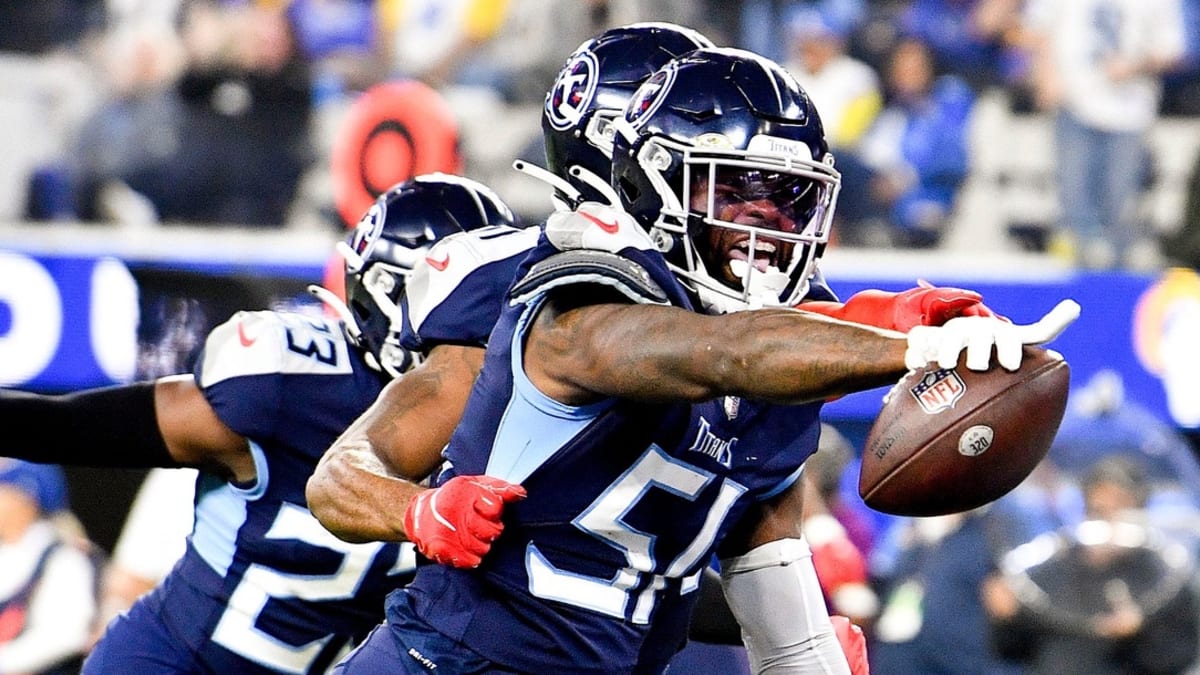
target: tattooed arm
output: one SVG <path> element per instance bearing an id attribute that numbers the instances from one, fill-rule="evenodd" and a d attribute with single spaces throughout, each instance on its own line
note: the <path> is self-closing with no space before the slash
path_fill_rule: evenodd
<path id="1" fill-rule="evenodd" d="M 326 528 L 341 539 L 352 542 L 408 540 L 402 517 L 409 503 L 425 489 L 416 484 L 436 468 L 441 459 L 440 454 L 460 418 L 469 393 L 483 361 L 483 348 L 441 344 L 417 367 L 387 385 L 374 404 L 337 439 L 323 457 L 307 485 L 306 496 L 310 510 Z"/>
<path id="2" fill-rule="evenodd" d="M 672 307 L 610 303 L 585 304 L 589 299 L 577 292 L 569 298 L 563 293 L 549 302 L 536 319 L 526 341 L 524 364 L 531 381 L 545 394 L 565 404 L 580 405 L 607 396 L 649 401 L 701 401 L 725 394 L 787 404 L 818 400 L 893 383 L 905 373 L 906 338 L 903 334 L 832 319 L 817 314 L 789 309 L 761 309 L 711 316 Z"/>

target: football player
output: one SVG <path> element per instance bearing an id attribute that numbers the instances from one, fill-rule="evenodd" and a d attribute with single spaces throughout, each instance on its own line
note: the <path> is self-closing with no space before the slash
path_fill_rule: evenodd
<path id="1" fill-rule="evenodd" d="M 304 485 L 324 450 L 375 398 L 385 383 L 408 369 L 414 358 L 396 341 L 404 318 L 398 305 L 410 268 L 438 238 L 463 229 L 517 232 L 512 212 L 491 190 L 469 179 L 435 173 L 401 183 L 379 197 L 341 249 L 346 260 L 347 299 L 339 320 L 279 311 L 239 312 L 208 336 L 194 373 L 57 397 L 0 391 L 0 420 L 6 430 L 4 453 L 39 462 L 109 467 L 199 467 L 194 525 L 184 555 L 163 583 L 110 624 L 83 667 L 86 673 L 205 672 L 239 673 L 322 673 L 380 622 L 384 594 L 409 579 L 414 557 L 410 548 L 382 543 L 351 545 L 334 537 L 316 521 L 306 507 Z"/>
<path id="2" fill-rule="evenodd" d="M 369 510 L 367 523 L 331 518 L 338 533 L 409 537 L 438 565 L 422 566 L 413 585 L 389 597 L 389 621 L 341 665 L 346 672 L 375 672 L 380 669 L 474 671 L 630 672 L 639 667 L 639 650 L 655 636 L 676 645 L 687 622 L 663 621 L 662 613 L 695 582 L 709 555 L 720 548 L 728 593 L 759 665 L 827 664 L 831 672 L 847 672 L 825 610 L 803 602 L 806 592 L 819 588 L 794 516 L 795 481 L 804 458 L 815 448 L 820 399 L 888 383 L 932 358 L 951 364 L 966 347 L 971 368 L 988 368 L 993 344 L 1002 367 L 1017 368 L 1022 344 L 1048 341 L 1074 319 L 1070 305 L 1031 326 L 1014 326 L 990 316 L 961 317 L 905 336 L 789 309 L 811 294 L 830 302 L 813 267 L 827 236 L 838 185 L 816 112 L 788 74 L 766 60 L 738 50 L 702 50 L 670 63 L 640 88 L 626 110 L 613 152 L 612 185 L 634 217 L 592 203 L 550 216 L 537 249 L 522 264 L 510 301 L 488 342 L 485 363 L 433 491 L 401 487 L 380 474 L 369 480 L 388 497 Z M 355 426 L 343 438 L 361 463 L 336 461 L 347 474 L 382 461 L 375 451 L 389 429 L 406 429 L 402 409 Z M 310 484 L 310 494 L 339 481 L 319 473 Z M 773 617 L 757 610 L 777 603 L 790 609 Z"/>

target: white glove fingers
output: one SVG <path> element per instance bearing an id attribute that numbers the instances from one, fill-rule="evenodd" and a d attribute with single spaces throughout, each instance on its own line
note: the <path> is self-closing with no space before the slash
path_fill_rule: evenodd
<path id="1" fill-rule="evenodd" d="M 1023 343 L 1016 327 L 1006 322 L 997 320 L 998 325 L 995 330 L 994 338 L 996 354 L 995 360 L 999 365 L 1007 370 L 1014 371 L 1019 368 L 1023 358 Z"/>
<path id="2" fill-rule="evenodd" d="M 1080 305 L 1073 300 L 1066 299 L 1061 301 L 1049 312 L 1035 323 L 1021 326 L 1014 326 L 1019 341 L 1023 344 L 1043 344 L 1054 339 L 1079 317 L 1081 310 Z"/>
<path id="3" fill-rule="evenodd" d="M 967 334 L 966 347 L 967 352 L 966 367 L 971 370 L 980 371 L 986 370 L 990 367 L 993 346 L 997 341 L 994 333 L 990 331 L 973 330 Z"/>
<path id="4" fill-rule="evenodd" d="M 962 350 L 969 347 L 974 337 L 960 332 L 948 332 L 937 345 L 937 362 L 940 368 L 949 369 L 956 367 Z M 990 335 L 988 341 L 988 352 L 990 355 Z M 970 352 L 968 352 L 968 365 L 970 368 Z M 985 370 L 987 357 L 985 355 Z"/>

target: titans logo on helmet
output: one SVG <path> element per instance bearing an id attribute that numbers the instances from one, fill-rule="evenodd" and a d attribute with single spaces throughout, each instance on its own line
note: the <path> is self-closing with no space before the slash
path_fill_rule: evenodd
<path id="1" fill-rule="evenodd" d="M 595 54 L 586 50 L 578 52 L 571 57 L 546 99 L 545 105 L 547 118 L 552 127 L 562 131 L 577 125 L 590 106 L 597 87 L 598 62 Z"/>
<path id="2" fill-rule="evenodd" d="M 386 205 L 376 201 L 360 220 L 352 233 L 350 247 L 359 257 L 360 262 L 368 259 L 372 250 L 379 239 L 386 220 Z M 347 260 L 347 267 L 349 272 L 357 272 L 361 270 L 362 265 L 357 261 Z"/>
<path id="3" fill-rule="evenodd" d="M 626 109 L 626 120 L 636 129 L 647 119 L 655 113 L 672 87 L 676 78 L 677 65 L 674 61 L 669 63 L 650 77 L 634 94 Z"/>

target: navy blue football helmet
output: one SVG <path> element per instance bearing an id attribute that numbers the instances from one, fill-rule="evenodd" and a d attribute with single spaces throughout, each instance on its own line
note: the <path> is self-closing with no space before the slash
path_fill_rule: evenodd
<path id="1" fill-rule="evenodd" d="M 569 188 L 559 183 L 556 198 L 570 208 L 582 201 L 612 202 L 614 196 L 609 187 L 613 138 L 612 121 L 619 116 L 629 98 L 641 83 L 671 59 L 698 48 L 713 47 L 712 43 L 697 31 L 666 22 L 642 22 L 610 29 L 580 45 L 568 59 L 545 98 L 542 115 L 542 125 L 548 171 L 569 183 Z"/>
<path id="2" fill-rule="evenodd" d="M 645 227 L 679 278 L 698 295 L 706 311 L 719 313 L 758 306 L 793 306 L 804 297 L 826 243 L 840 185 L 818 113 L 806 93 L 781 66 L 752 52 L 736 49 L 700 49 L 671 61 L 647 80 L 631 98 L 621 118 L 616 120 L 611 179 L 623 207 Z"/>
<path id="3" fill-rule="evenodd" d="M 338 249 L 345 260 L 345 304 L 327 290 L 315 287 L 309 289 L 340 313 L 351 342 L 365 351 L 367 363 L 394 378 L 416 363 L 415 357 L 399 345 L 398 337 L 404 321 L 401 298 L 409 274 L 435 242 L 451 234 L 494 225 L 517 226 L 517 220 L 509 207 L 488 187 L 471 179 L 439 173 L 416 176 L 394 186 L 379 196 L 354 229 L 347 242 L 339 242 Z"/>

